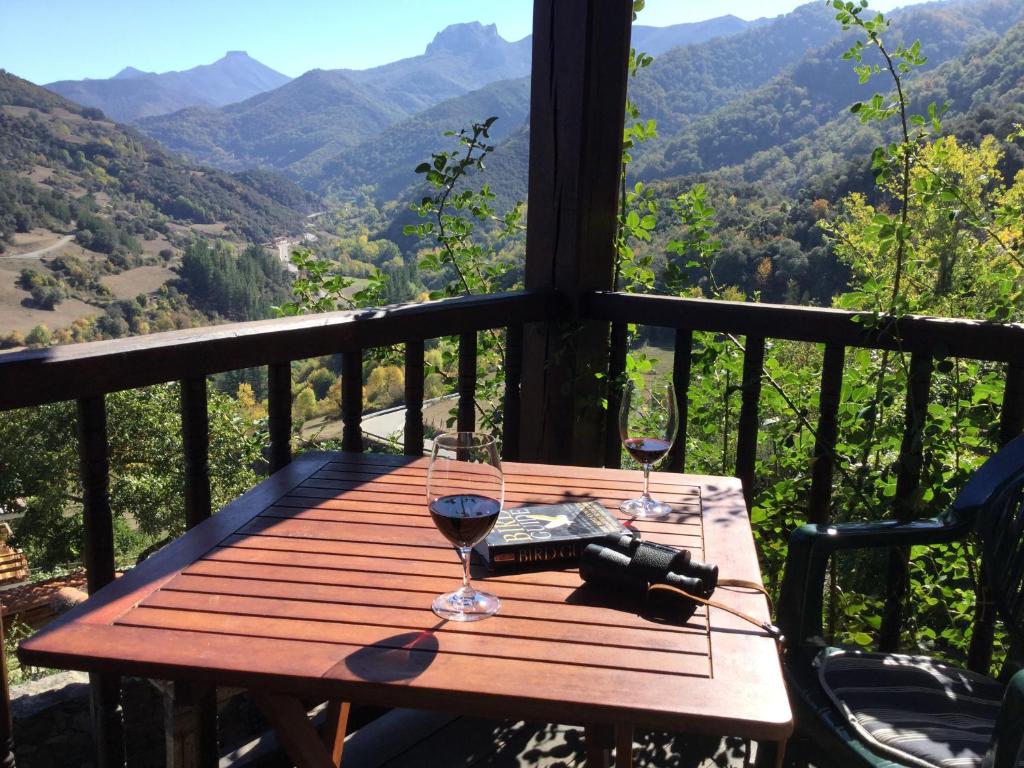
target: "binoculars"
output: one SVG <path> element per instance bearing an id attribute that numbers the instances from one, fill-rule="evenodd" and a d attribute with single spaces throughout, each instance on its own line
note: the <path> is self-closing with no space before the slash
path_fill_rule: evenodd
<path id="1" fill-rule="evenodd" d="M 643 541 L 639 537 L 629 534 L 614 534 L 586 546 L 580 559 L 580 575 L 589 585 L 645 596 L 651 584 L 665 584 L 704 599 L 710 597 L 718 583 L 718 566 L 693 560 L 689 551 Z M 676 593 L 675 598 L 693 606 L 693 602 Z"/>

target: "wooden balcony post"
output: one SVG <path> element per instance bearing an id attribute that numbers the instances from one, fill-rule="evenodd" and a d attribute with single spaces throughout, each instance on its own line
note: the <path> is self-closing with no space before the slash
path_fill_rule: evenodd
<path id="1" fill-rule="evenodd" d="M 602 381 L 595 376 L 607 368 L 608 323 L 579 318 L 583 294 L 613 287 L 614 248 L 632 5 L 631 0 L 534 0 L 530 133 L 529 202 L 525 279 L 527 289 L 556 289 L 562 321 L 529 324 L 524 336 L 520 454 L 523 460 L 599 465 L 603 457 L 605 416 L 602 406 Z"/>
<path id="2" fill-rule="evenodd" d="M 80 472 L 83 489 L 83 521 L 84 529 L 83 558 L 86 569 L 88 591 L 91 595 L 114 579 L 115 567 L 112 514 L 109 501 L 109 451 L 107 437 L 105 399 L 101 396 L 78 400 L 78 425 Z M 90 673 L 91 707 L 98 765 L 104 768 L 125 765 L 125 754 L 120 679 L 118 675 Z"/>

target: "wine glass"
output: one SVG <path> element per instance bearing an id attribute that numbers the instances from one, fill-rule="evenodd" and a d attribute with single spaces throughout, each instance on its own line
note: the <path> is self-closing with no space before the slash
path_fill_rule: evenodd
<path id="1" fill-rule="evenodd" d="M 445 433 L 435 438 L 427 476 L 427 502 L 435 526 L 457 548 L 463 564 L 463 582 L 461 588 L 433 599 L 432 608 L 439 617 L 457 621 L 476 621 L 492 615 L 500 609 L 500 601 L 495 595 L 475 590 L 470 584 L 470 555 L 472 547 L 487 536 L 495 524 L 503 503 L 504 481 L 495 438 L 487 434 L 475 432 Z"/>
<path id="2" fill-rule="evenodd" d="M 663 458 L 671 448 L 676 436 L 678 425 L 676 397 L 672 383 L 638 382 L 630 379 L 624 388 L 619 415 L 620 436 L 624 447 L 634 459 L 643 466 L 644 479 L 643 492 L 640 498 L 622 502 L 619 507 L 620 511 L 636 519 L 659 519 L 668 515 L 672 510 L 668 504 L 652 498 L 649 492 L 649 474 L 652 466 Z"/>

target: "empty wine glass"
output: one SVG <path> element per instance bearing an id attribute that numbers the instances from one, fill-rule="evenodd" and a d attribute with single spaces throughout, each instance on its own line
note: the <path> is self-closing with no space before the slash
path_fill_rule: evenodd
<path id="1" fill-rule="evenodd" d="M 672 383 L 636 382 L 630 379 L 624 388 L 619 415 L 620 436 L 624 447 L 635 460 L 642 465 L 644 476 L 643 492 L 640 498 L 625 501 L 618 506 L 622 512 L 636 519 L 658 519 L 667 516 L 673 509 L 667 504 L 652 498 L 649 492 L 649 475 L 652 465 L 661 460 L 670 450 L 676 437 L 678 424 L 676 398 Z"/>
<path id="2" fill-rule="evenodd" d="M 463 564 L 463 582 L 461 588 L 433 599 L 432 608 L 439 617 L 457 621 L 475 621 L 492 615 L 500 609 L 500 601 L 495 595 L 475 590 L 470 583 L 470 554 L 473 546 L 486 537 L 495 524 L 502 506 L 504 488 L 503 475 L 495 437 L 475 432 L 446 433 L 435 438 L 427 475 L 427 502 L 435 526 L 457 548 Z"/>

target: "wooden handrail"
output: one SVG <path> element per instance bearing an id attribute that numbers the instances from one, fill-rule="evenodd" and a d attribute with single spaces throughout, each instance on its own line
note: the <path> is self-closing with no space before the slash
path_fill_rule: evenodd
<path id="1" fill-rule="evenodd" d="M 870 313 L 825 308 L 738 302 L 610 292 L 595 292 L 586 296 L 582 308 L 583 318 L 615 322 L 628 322 L 661 327 L 810 342 L 928 354 L 936 358 L 955 357 L 1024 365 L 1024 324 L 1005 324 L 975 320 L 920 316 L 905 316 L 891 322 L 872 325 Z"/>
<path id="2" fill-rule="evenodd" d="M 457 298 L 363 310 L 318 314 L 159 333 L 146 336 L 0 354 L 0 410 L 52 403 L 234 370 L 404 342 L 465 333 L 543 320 L 552 304 L 546 292 L 521 292 Z"/>

